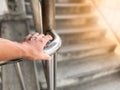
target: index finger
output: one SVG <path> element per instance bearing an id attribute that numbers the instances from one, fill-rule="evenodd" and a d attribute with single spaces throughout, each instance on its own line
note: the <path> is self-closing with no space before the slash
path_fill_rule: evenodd
<path id="1" fill-rule="evenodd" d="M 48 35 L 44 36 L 41 40 L 44 46 L 51 40 L 53 39 L 52 36 Z"/>

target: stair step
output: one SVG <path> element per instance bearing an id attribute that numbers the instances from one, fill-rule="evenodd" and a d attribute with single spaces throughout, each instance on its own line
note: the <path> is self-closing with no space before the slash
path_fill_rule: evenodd
<path id="1" fill-rule="evenodd" d="M 81 15 L 56 15 L 55 17 L 57 20 L 62 19 L 66 19 L 64 20 L 69 19 L 75 19 L 82 18 L 95 17 L 97 15 L 95 14 L 83 14 Z"/>
<path id="2" fill-rule="evenodd" d="M 102 32 L 100 31 L 105 31 L 105 28 L 101 28 L 103 27 L 96 25 L 98 26 L 92 25 L 94 26 L 88 26 L 79 28 L 75 28 L 65 29 L 57 29 L 57 31 L 56 32 L 61 35 L 71 34 L 75 34 L 80 33 L 78 34 L 82 33 L 82 34 L 86 33 L 95 32 L 100 32 L 98 31 Z"/>
<path id="3" fill-rule="evenodd" d="M 108 40 L 102 40 L 100 41 L 99 39 L 99 41 L 83 44 L 74 45 L 62 46 L 62 47 L 58 52 L 58 59 L 59 61 L 68 60 L 74 59 L 83 58 L 87 57 L 92 56 L 103 54 L 110 52 L 114 50 L 116 46 L 116 44 Z"/>
<path id="4" fill-rule="evenodd" d="M 91 8 L 90 4 L 86 3 L 84 4 L 55 4 L 56 8 L 56 14 L 65 14 L 63 13 L 67 14 L 72 14 L 75 13 L 73 14 L 82 13 L 87 13 L 85 12 L 90 13 L 88 12 L 92 11 L 92 6 Z M 32 14 L 32 10 L 29 2 L 25 2 L 25 6 L 26 8 L 27 14 Z M 69 9 L 69 13 L 68 11 Z M 66 12 L 67 10 L 67 13 Z"/>
<path id="5" fill-rule="evenodd" d="M 58 75 L 57 80 L 60 80 L 66 78 L 72 78 L 79 77 L 83 76 L 83 77 L 92 73 L 95 73 L 102 70 L 104 71 L 107 67 L 108 70 L 110 67 L 114 68 L 119 65 L 120 65 L 120 56 L 118 55 L 113 55 L 115 54 L 111 55 L 112 54 L 108 55 L 110 54 L 104 56 L 100 56 L 90 57 L 83 60 L 85 61 L 81 62 L 81 60 L 76 60 L 66 61 L 59 63 L 58 64 L 58 68 L 57 72 L 58 70 L 57 74 L 58 72 L 57 77 Z"/>
<path id="6" fill-rule="evenodd" d="M 68 35 L 64 36 L 66 35 L 62 36 L 60 34 L 60 36 L 62 40 L 62 46 L 66 47 L 70 45 L 81 44 L 88 44 L 94 42 L 96 42 L 103 39 L 101 36 L 105 33 L 100 32 L 102 33 L 99 32 L 93 33 L 91 31 L 90 35 L 85 37 L 85 34 L 84 36 L 80 36 L 80 34 L 75 34 L 77 35 L 73 34 Z"/>
<path id="7" fill-rule="evenodd" d="M 81 44 L 75 45 L 71 45 L 64 47 L 60 48 L 62 49 L 58 51 L 61 53 L 63 53 L 76 51 L 88 49 L 86 50 L 90 49 L 88 50 L 101 47 L 107 46 L 111 45 L 109 46 L 114 45 L 116 45 L 114 43 L 108 40 L 102 40 L 97 42 L 92 42 L 92 43 L 88 45 L 89 44 Z"/>
<path id="8" fill-rule="evenodd" d="M 96 27 L 92 28 L 93 27 L 89 28 L 77 29 L 79 30 L 75 29 L 67 30 L 57 30 L 57 32 L 60 36 L 62 40 L 62 45 L 64 46 L 78 44 L 84 43 L 88 43 L 92 42 L 96 40 L 96 41 L 100 39 L 104 36 L 106 31 L 104 29 L 100 28 L 94 28 Z"/>
<path id="9" fill-rule="evenodd" d="M 73 84 L 68 86 L 69 87 L 65 87 L 57 88 L 57 90 L 119 90 L 120 86 L 120 74 L 119 76 L 120 72 L 120 69 L 119 69 L 117 70 L 115 71 L 117 72 L 110 73 L 110 76 L 109 74 L 101 77 L 99 78 L 97 78 L 93 80 L 91 80 L 83 84 L 84 83 L 80 84 L 81 83 L 74 85 Z"/>
<path id="10" fill-rule="evenodd" d="M 112 73 L 117 72 L 120 65 L 120 56 L 118 55 L 116 55 L 112 53 L 109 54 L 108 54 L 101 56 L 97 56 L 86 58 L 85 57 L 84 62 L 80 62 L 82 61 L 80 59 L 76 60 L 66 61 L 58 63 L 57 72 L 57 87 L 63 87 L 67 86 L 72 87 L 71 85 L 81 84 L 86 82 L 90 80 L 95 80 L 93 79 L 99 78 L 105 75 L 108 75 Z M 42 81 L 42 85 L 45 86 L 44 79 L 43 81 L 41 80 Z M 40 71 L 39 72 L 40 74 Z"/>
<path id="11" fill-rule="evenodd" d="M 58 7 L 79 7 L 89 5 L 91 3 L 66 3 L 60 4 L 62 3 L 56 3 L 55 6 Z"/>
<path id="12" fill-rule="evenodd" d="M 91 17 L 85 18 L 80 18 L 76 19 L 78 18 L 74 19 L 70 19 L 64 20 L 62 19 L 56 20 L 56 29 L 64 29 L 77 28 L 85 27 L 93 25 L 97 25 L 98 23 L 97 24 L 98 17 L 93 17 L 95 16 Z M 30 20 L 33 20 L 33 16 L 32 15 L 28 15 L 23 18 Z M 34 25 L 31 24 L 32 28 Z M 34 23 L 33 22 L 33 24 L 34 24 Z"/>
<path id="13" fill-rule="evenodd" d="M 56 14 L 59 15 L 66 15 L 71 14 L 69 15 L 75 14 L 79 14 L 92 13 L 93 9 L 94 10 L 92 6 L 88 3 L 84 3 L 86 4 L 56 4 Z"/>
<path id="14" fill-rule="evenodd" d="M 56 3 L 83 3 L 87 2 L 87 0 L 56 0 Z"/>
<path id="15" fill-rule="evenodd" d="M 95 25 L 99 24 L 97 23 L 98 21 L 98 17 L 94 16 L 89 16 L 91 17 L 87 17 L 81 18 L 83 17 L 78 18 L 74 18 L 64 19 L 56 19 L 56 28 L 59 29 L 64 29 L 77 28 L 88 26 Z"/>
<path id="16" fill-rule="evenodd" d="M 71 14 L 79 14 L 90 13 L 94 10 L 92 6 L 91 7 L 90 3 L 87 3 L 83 4 L 55 4 L 56 8 L 56 14 L 59 15 L 68 14 L 66 15 Z M 25 2 L 26 13 L 28 14 L 32 14 L 32 10 L 29 2 Z"/>

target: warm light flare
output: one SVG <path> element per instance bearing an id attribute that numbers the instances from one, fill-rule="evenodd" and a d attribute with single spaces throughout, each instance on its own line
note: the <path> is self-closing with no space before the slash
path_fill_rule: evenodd
<path id="1" fill-rule="evenodd" d="M 107 23 L 111 26 L 109 27 L 113 27 L 112 28 L 116 33 L 117 31 L 117 35 L 119 33 L 120 36 L 120 29 L 119 31 L 120 27 L 120 0 L 103 0 L 102 3 L 99 8 L 101 13 L 103 14 L 103 17 L 102 17 L 101 16 L 102 20 L 101 19 L 99 23 L 103 24 L 103 21 L 105 22 L 105 20 L 107 21 Z M 104 19 L 106 19 L 104 20 L 103 19 L 104 16 Z"/>

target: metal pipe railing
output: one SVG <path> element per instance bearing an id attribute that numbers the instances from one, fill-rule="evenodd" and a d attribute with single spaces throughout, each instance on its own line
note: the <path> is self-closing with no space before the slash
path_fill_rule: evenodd
<path id="1" fill-rule="evenodd" d="M 47 67 L 45 71 L 46 71 L 46 78 L 48 86 L 48 90 L 55 90 L 56 88 L 56 66 L 57 62 L 56 60 L 56 56 L 55 52 L 61 47 L 61 40 L 59 36 L 55 31 L 55 1 L 53 0 L 42 0 L 40 4 L 40 1 L 38 0 L 30 0 L 33 12 L 33 16 L 36 30 L 37 32 L 47 34 L 51 35 L 53 38 L 53 40 L 47 44 L 47 45 L 44 49 L 44 50 L 47 54 L 51 55 L 52 59 L 49 61 L 44 61 L 46 62 L 42 61 L 44 62 L 44 66 Z M 2 61 L 1 60 L 0 65 L 4 65 L 10 63 L 17 62 L 16 67 L 17 68 L 21 83 L 23 90 L 27 89 L 26 88 L 24 82 L 23 74 L 22 73 L 19 63 L 19 61 L 21 61 L 24 59 L 15 59 L 13 60 L 6 61 Z M 42 7 L 41 5 L 42 2 Z"/>

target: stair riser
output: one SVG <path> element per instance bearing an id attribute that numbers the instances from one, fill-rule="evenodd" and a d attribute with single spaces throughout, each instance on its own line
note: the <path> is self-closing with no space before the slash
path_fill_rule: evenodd
<path id="1" fill-rule="evenodd" d="M 61 15 L 65 15 L 63 14 L 67 15 L 70 14 L 68 15 L 75 14 L 79 14 L 90 13 L 94 10 L 93 9 L 90 5 L 84 5 L 86 6 L 73 7 L 56 7 L 56 14 Z"/>
<path id="2" fill-rule="evenodd" d="M 56 3 L 83 3 L 87 1 L 88 0 L 56 0 Z"/>
<path id="3" fill-rule="evenodd" d="M 85 58 L 91 56 L 99 55 L 107 53 L 113 51 L 115 49 L 115 45 L 111 46 L 109 46 L 100 48 L 96 48 L 89 50 L 78 51 L 74 51 L 63 53 L 59 52 L 58 55 L 58 61 L 70 60 L 74 59 L 73 60 L 80 58 Z"/>
<path id="4" fill-rule="evenodd" d="M 65 35 L 67 34 L 61 35 L 60 36 L 62 40 L 62 46 L 65 46 L 74 44 L 75 46 L 75 44 L 86 43 L 90 43 L 94 41 L 94 40 L 98 41 L 103 35 L 104 37 L 105 32 L 101 31 L 95 32 L 88 32 L 90 31 L 82 33 L 69 34 Z"/>
<path id="5" fill-rule="evenodd" d="M 65 29 L 74 28 L 85 26 L 96 25 L 98 20 L 98 18 L 96 17 L 84 17 L 86 18 L 81 17 L 83 18 L 70 19 L 66 19 L 56 20 L 56 28 L 59 29 L 64 29 L 67 28 Z"/>

